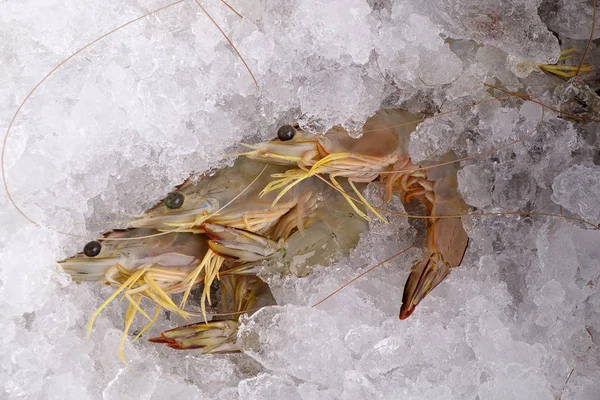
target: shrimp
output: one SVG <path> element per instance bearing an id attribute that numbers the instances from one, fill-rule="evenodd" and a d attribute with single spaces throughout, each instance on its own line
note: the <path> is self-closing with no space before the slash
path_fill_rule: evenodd
<path id="1" fill-rule="evenodd" d="M 189 318 L 188 312 L 179 309 L 171 299 L 170 295 L 184 291 L 186 287 L 185 281 L 209 249 L 209 241 L 206 235 L 178 232 L 149 237 L 157 231 L 136 228 L 123 231 L 112 231 L 106 234 L 104 238 L 141 239 L 124 241 L 109 241 L 99 248 L 99 253 L 92 257 L 90 251 L 91 246 L 87 245 L 87 251 L 60 262 L 64 270 L 77 281 L 96 281 L 120 287 L 93 314 L 88 324 L 88 335 L 99 312 L 122 291 L 130 303 L 126 316 L 125 328 L 119 349 L 119 356 L 124 360 L 122 352 L 124 340 L 137 312 L 143 315 L 150 321 L 140 332 L 146 331 L 157 318 L 158 312 L 153 319 L 140 307 L 141 296 L 149 298 L 160 307 L 176 312 L 184 318 Z M 226 274 L 220 278 L 221 302 L 222 308 L 236 311 L 247 308 L 256 303 L 257 297 L 264 297 L 261 305 L 275 304 L 270 291 L 267 285 L 255 276 Z M 221 352 L 226 349 L 221 345 L 209 346 L 208 352 Z M 216 325 L 221 326 L 226 323 L 210 322 L 205 326 L 214 330 Z M 200 279 L 196 284 L 202 283 Z"/>
<path id="2" fill-rule="evenodd" d="M 269 165 L 238 157 L 233 166 L 218 170 L 212 175 L 206 174 L 197 180 L 190 178 L 153 207 L 144 213 L 142 217 L 129 223 L 133 227 L 141 227 L 162 230 L 172 230 L 202 233 L 202 223 L 207 222 L 230 226 L 260 233 L 267 230 L 284 215 L 294 208 L 302 198 L 297 191 L 291 191 L 273 208 L 273 196 L 259 196 L 260 187 L 270 180 L 270 175 L 283 172 L 282 167 Z M 240 193 L 245 186 L 246 190 Z M 248 187 L 249 182 L 254 183 Z"/>
<path id="3" fill-rule="evenodd" d="M 307 275 L 315 265 L 328 265 L 336 256 L 347 255 L 357 244 L 361 234 L 368 229 L 368 222 L 353 210 L 341 195 L 334 191 L 325 193 L 313 217 L 307 223 L 303 233 L 297 230 L 286 240 L 274 241 L 240 229 L 205 223 L 205 229 L 208 235 L 218 239 L 210 242 L 210 247 L 223 256 L 243 263 L 241 268 L 234 268 L 236 275 L 229 275 L 221 281 L 227 286 L 226 292 L 233 294 L 233 318 L 193 324 L 175 328 L 162 333 L 160 337 L 148 339 L 152 342 L 165 344 L 169 347 L 182 350 L 199 349 L 204 353 L 226 353 L 243 351 L 237 339 L 239 325 L 238 318 L 243 313 L 251 313 L 266 305 L 274 305 L 264 301 L 273 300 L 267 285 L 255 277 L 260 265 L 266 266 L 269 272 L 293 273 L 298 276 Z"/>
<path id="4" fill-rule="evenodd" d="M 111 231 L 105 234 L 103 239 L 86 244 L 83 252 L 59 262 L 62 267 L 77 282 L 99 282 L 119 287 L 91 316 L 87 328 L 87 334 L 89 338 L 95 319 L 104 308 L 122 292 L 129 301 L 129 305 L 125 319 L 125 327 L 119 348 L 119 355 L 124 362 L 122 351 L 125 338 L 135 316 L 139 311 L 149 322 L 141 332 L 149 328 L 155 321 L 161 308 L 172 311 L 187 319 L 189 314 L 174 303 L 169 295 L 186 291 L 188 278 L 209 250 L 208 239 L 205 235 L 179 232 L 158 235 L 158 231 L 146 229 L 129 229 L 120 231 Z M 157 305 L 155 317 L 151 318 L 139 305 L 143 297 L 149 298 Z M 201 278 L 191 284 L 201 283 Z"/>
<path id="5" fill-rule="evenodd" d="M 125 328 L 119 350 L 120 357 L 124 360 L 122 352 L 124 340 L 138 311 L 150 321 L 142 330 L 143 333 L 157 320 L 159 308 L 163 308 L 176 313 L 185 319 L 189 319 L 191 313 L 177 306 L 170 296 L 186 291 L 190 276 L 210 249 L 210 240 L 206 235 L 187 232 L 170 232 L 162 234 L 158 231 L 142 228 L 131 228 L 126 230 L 108 232 L 100 242 L 91 242 L 86 245 L 84 251 L 74 256 L 59 262 L 63 269 L 77 282 L 98 282 L 119 287 L 93 314 L 88 322 L 87 333 L 89 337 L 95 319 L 102 310 L 122 292 L 129 302 L 125 320 Z M 234 292 L 233 305 L 239 309 L 244 309 L 250 304 L 244 293 L 270 292 L 263 284 L 255 283 L 256 279 L 232 277 L 238 270 L 232 266 L 237 261 L 229 261 L 221 275 L 222 298 Z M 158 306 L 154 318 L 150 318 L 140 305 L 143 296 L 151 300 Z M 202 277 L 195 277 L 192 287 L 204 283 Z M 206 322 L 211 317 L 202 308 Z M 242 290 L 238 286 L 243 284 L 248 288 Z"/>
<path id="6" fill-rule="evenodd" d="M 468 207 L 457 192 L 456 167 L 451 162 L 452 155 L 445 156 L 443 166 L 437 167 L 416 165 L 410 158 L 408 151 L 410 135 L 422 117 L 403 110 L 379 110 L 368 120 L 363 128 L 364 135 L 359 139 L 352 139 L 343 130 L 335 129 L 322 136 L 310 139 L 309 134 L 302 131 L 296 132 L 288 128 L 280 129 L 277 140 L 253 146 L 253 151 L 245 154 L 251 158 L 261 159 L 280 164 L 296 164 L 298 168 L 287 171 L 266 187 L 264 193 L 283 187 L 281 194 L 309 176 L 319 174 L 329 174 L 331 181 L 351 205 L 355 205 L 336 180 L 336 176 L 347 177 L 350 185 L 363 203 L 378 216 L 383 219 L 366 201 L 355 187 L 353 181 L 368 182 L 379 178 L 385 185 L 385 200 L 389 202 L 393 193 L 399 191 L 405 203 L 417 198 L 426 209 L 425 223 L 427 230 L 426 246 L 422 258 L 414 265 L 405 286 L 400 314 L 400 320 L 409 317 L 421 300 L 449 274 L 450 269 L 460 265 L 468 244 L 468 238 L 459 217 L 445 218 L 451 216 L 464 214 Z"/>
<path id="7" fill-rule="evenodd" d="M 283 167 L 275 165 L 269 165 L 245 158 L 238 158 L 233 166 L 218 170 L 212 176 L 206 175 L 197 180 L 189 179 L 176 190 L 169 194 L 140 218 L 131 222 L 132 227 L 141 227 L 167 231 L 204 233 L 204 223 L 215 224 L 241 229 L 268 236 L 276 235 L 276 240 L 288 235 L 296 228 L 302 230 L 305 218 L 309 218 L 311 209 L 315 203 L 310 187 L 299 188 L 286 194 L 277 205 L 273 205 L 274 194 L 263 196 L 259 195 L 261 184 L 268 182 L 271 174 L 282 173 Z M 219 275 L 224 259 L 209 249 L 195 270 L 190 273 L 187 281 L 188 285 L 179 308 L 184 307 L 193 286 L 203 270 L 205 287 L 201 302 L 204 313 L 206 301 L 210 302 L 209 289 L 211 284 Z"/>
<path id="8" fill-rule="evenodd" d="M 279 129 L 277 139 L 255 145 L 245 145 L 253 150 L 243 154 L 250 158 L 261 160 L 274 164 L 293 165 L 298 167 L 282 173 L 273 174 L 274 180 L 265 187 L 263 194 L 282 189 L 276 199 L 275 203 L 293 187 L 307 178 L 319 174 L 327 174 L 335 188 L 342 189 L 336 177 L 346 177 L 352 189 L 374 214 L 384 220 L 376 210 L 368 205 L 358 190 L 354 187 L 354 182 L 370 182 L 378 178 L 382 172 L 391 170 L 395 166 L 406 166 L 410 161 L 408 150 L 409 137 L 423 117 L 400 109 L 382 109 L 367 120 L 363 128 L 363 135 L 355 140 L 343 128 L 335 127 L 321 136 L 316 136 L 292 126 L 284 126 Z M 355 211 L 367 219 L 366 214 L 354 207 Z M 356 203 L 348 196 L 344 196 L 352 206 Z M 387 197 L 392 198 L 390 193 Z"/>
<path id="9" fill-rule="evenodd" d="M 169 310 L 181 313 L 167 295 L 185 290 L 184 282 L 189 275 L 198 265 L 209 249 L 208 238 L 204 235 L 177 232 L 160 235 L 158 231 L 147 229 L 128 229 L 107 232 L 99 242 L 91 242 L 86 245 L 83 252 L 59 262 L 62 268 L 77 282 L 100 282 L 119 287 L 114 296 L 123 290 L 128 298 L 135 294 L 140 294 L 151 299 L 156 303 Z M 107 305 L 108 301 L 101 306 L 98 312 Z"/>
<path id="10" fill-rule="evenodd" d="M 180 306 L 176 306 L 169 295 L 184 292 L 189 295 L 190 289 L 199 284 L 204 283 L 201 307 L 205 315 L 205 299 L 210 303 L 210 286 L 216 276 L 211 276 L 209 280 L 195 272 L 202 268 L 219 271 L 225 259 L 213 254 L 210 248 L 215 246 L 207 235 L 190 232 L 162 232 L 146 228 L 130 228 L 107 232 L 100 241 L 89 242 L 81 253 L 59 262 L 63 269 L 77 282 L 100 282 L 118 287 L 117 291 L 95 312 L 88 327 L 88 333 L 97 314 L 121 292 L 143 315 L 148 316 L 137 305 L 142 296 L 148 298 L 161 307 L 179 314 L 184 318 L 188 318 L 188 314 L 184 309 L 184 301 Z M 297 224 L 303 227 L 304 219 L 314 214 L 309 211 L 314 207 L 314 201 L 306 214 L 296 207 L 277 223 L 270 232 L 278 239 L 286 239 Z M 221 274 L 230 274 L 238 271 L 228 265 Z M 227 264 L 234 264 L 249 261 L 244 259 L 239 261 L 232 260 Z"/>
<path id="11" fill-rule="evenodd" d="M 338 193 L 314 182 L 319 192 L 307 213 L 288 213 L 263 236 L 238 228 L 205 222 L 199 228 L 208 234 L 188 232 L 160 232 L 146 228 L 132 228 L 121 231 L 111 231 L 104 235 L 104 241 L 87 243 L 83 252 L 59 263 L 76 281 L 99 282 L 119 287 L 93 314 L 88 325 L 88 335 L 98 313 L 123 291 L 130 303 L 125 322 L 125 336 L 138 312 L 151 322 L 142 330 L 145 331 L 158 317 L 150 318 L 140 306 L 142 296 L 148 298 L 162 308 L 175 312 L 188 320 L 191 313 L 174 303 L 171 295 L 188 291 L 190 278 L 212 248 L 224 262 L 220 275 L 222 303 L 228 305 L 223 311 L 241 312 L 257 304 L 265 305 L 274 304 L 269 288 L 255 276 L 266 260 L 271 271 L 306 275 L 313 265 L 326 263 L 333 256 L 347 252 L 357 244 L 360 234 L 368 228 L 368 222 L 355 213 Z M 203 323 L 187 326 L 164 336 L 161 342 L 176 348 L 205 348 L 205 352 L 232 352 L 232 331 L 237 331 L 237 319 L 211 321 L 202 301 Z M 191 286 L 204 284 L 203 295 L 210 292 L 211 283 L 196 275 Z M 303 229 L 292 229 L 298 223 Z M 122 344 L 118 352 L 122 358 Z M 266 300 L 256 303 L 259 297 Z M 118 241 L 113 239 L 132 239 Z M 196 333 L 190 336 L 190 330 Z"/>

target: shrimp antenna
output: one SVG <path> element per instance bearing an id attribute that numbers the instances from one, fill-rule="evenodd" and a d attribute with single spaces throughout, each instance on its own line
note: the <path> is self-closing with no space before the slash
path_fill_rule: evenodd
<path id="1" fill-rule="evenodd" d="M 232 6 L 227 2 L 225 0 L 221 0 L 221 2 L 225 5 L 233 12 L 239 17 L 243 19 L 244 17 Z"/>
<path id="2" fill-rule="evenodd" d="M 596 0 L 593 0 L 593 10 L 592 23 L 589 40 L 588 39 L 587 45 L 581 60 L 579 64 L 578 65 L 575 75 L 578 76 L 586 58 L 592 42 L 594 38 L 594 35 L 596 23 L 597 7 Z"/>
<path id="3" fill-rule="evenodd" d="M 313 308 L 318 306 L 354 282 L 373 270 L 399 256 L 423 242 L 425 240 L 419 240 L 408 247 L 369 268 L 341 286 L 333 292 L 311 306 Z"/>
<path id="4" fill-rule="evenodd" d="M 249 73 L 254 83 L 257 88 L 259 87 L 258 83 L 255 77 L 247 63 L 241 54 L 233 43 L 230 39 L 218 24 L 202 5 L 198 0 L 194 0 L 196 3 L 204 13 L 217 28 L 227 41 L 240 59 Z M 227 3 L 223 1 L 223 3 L 230 7 L 237 15 L 241 17 L 241 15 L 231 7 Z"/>
<path id="5" fill-rule="evenodd" d="M 40 227 L 41 225 L 28 216 L 15 202 L 10 191 L 7 183 L 5 165 L 5 158 L 7 143 L 12 128 L 20 112 L 25 104 L 39 87 L 55 72 L 65 64 L 80 53 L 96 43 L 117 31 L 125 27 L 156 13 L 178 4 L 183 3 L 184 0 L 178 0 L 174 2 L 147 13 L 115 28 L 104 34 L 80 48 L 58 64 L 37 83 L 25 97 L 18 107 L 10 121 L 4 136 L 0 162 L 0 167 L 2 175 L 2 180 L 5 192 L 10 202 L 18 212 L 22 216 L 27 220 L 36 226 Z M 64 232 L 52 227 L 47 227 L 61 234 L 74 237 L 82 237 L 68 232 Z"/>

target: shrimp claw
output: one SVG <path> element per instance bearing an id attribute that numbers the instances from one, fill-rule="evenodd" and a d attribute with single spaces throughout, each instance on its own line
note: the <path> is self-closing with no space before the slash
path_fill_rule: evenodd
<path id="1" fill-rule="evenodd" d="M 228 353 L 241 351 L 241 347 L 237 343 L 237 335 L 239 326 L 238 317 L 244 313 L 250 313 L 261 307 L 276 304 L 268 285 L 254 275 L 229 275 L 222 278 L 222 290 L 221 294 L 225 308 L 232 309 L 232 318 L 193 324 L 175 328 L 164 332 L 158 337 L 149 339 L 150 342 L 165 344 L 169 347 L 182 350 L 200 349 L 204 353 Z M 249 308 L 259 306 L 254 309 Z"/>

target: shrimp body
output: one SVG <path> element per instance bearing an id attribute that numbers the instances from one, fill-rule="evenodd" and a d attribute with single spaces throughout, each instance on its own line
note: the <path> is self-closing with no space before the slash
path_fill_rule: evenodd
<path id="1" fill-rule="evenodd" d="M 264 192 L 284 188 L 280 195 L 299 182 L 310 176 L 320 174 L 329 175 L 331 181 L 357 213 L 365 217 L 358 208 L 354 199 L 347 195 L 336 177 L 347 177 L 350 185 L 363 204 L 384 221 L 374 208 L 369 205 L 352 182 L 369 182 L 379 178 L 385 185 L 385 201 L 390 202 L 393 192 L 399 192 L 404 202 L 409 202 L 415 199 L 422 203 L 426 211 L 425 223 L 427 230 L 426 245 L 423 256 L 412 269 L 404 290 L 400 319 L 409 317 L 421 300 L 449 274 L 450 269 L 460 265 L 468 243 L 468 237 L 462 226 L 460 217 L 445 218 L 449 216 L 465 214 L 467 207 L 457 191 L 456 168 L 453 164 L 436 167 L 414 164 L 410 158 L 408 148 L 411 133 L 422 118 L 403 110 L 379 110 L 364 125 L 362 138 L 354 139 L 341 129 L 333 129 L 318 138 L 299 130 L 292 138 L 278 139 L 254 146 L 252 152 L 247 153 L 248 157 L 281 164 L 295 165 L 297 167 L 275 176 L 279 178 L 268 185 Z M 451 161 L 452 156 L 446 155 L 446 161 Z"/>

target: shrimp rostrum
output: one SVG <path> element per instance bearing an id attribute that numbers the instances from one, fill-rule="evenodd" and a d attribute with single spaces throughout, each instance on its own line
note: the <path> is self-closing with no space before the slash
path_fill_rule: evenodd
<path id="1" fill-rule="evenodd" d="M 288 125 L 279 129 L 277 139 L 254 145 L 246 145 L 252 150 L 245 153 L 247 157 L 275 164 L 292 166 L 288 171 L 272 175 L 274 179 L 264 188 L 263 193 L 279 191 L 277 199 L 284 195 L 297 184 L 313 176 L 328 175 L 332 186 L 341 193 L 354 208 L 361 202 L 376 216 L 385 221 L 380 210 L 370 206 L 355 187 L 354 182 L 368 182 L 378 179 L 384 183 L 386 201 L 390 201 L 393 193 L 397 191 L 406 203 L 416 199 L 422 203 L 426 212 L 424 218 L 427 231 L 426 245 L 423 256 L 413 267 L 405 286 L 400 314 L 400 320 L 409 317 L 421 300 L 446 277 L 451 269 L 460 265 L 468 243 L 468 237 L 462 226 L 460 217 L 468 209 L 457 191 L 456 167 L 452 164 L 436 167 L 413 163 L 408 152 L 410 136 L 423 117 L 398 109 L 382 109 L 366 121 L 360 139 L 354 139 L 342 128 L 336 127 L 320 136 L 308 133 L 295 126 Z M 356 198 L 345 192 L 338 181 L 339 176 L 347 178 L 349 186 L 355 191 Z M 445 155 L 444 160 L 451 161 L 452 155 Z"/>

